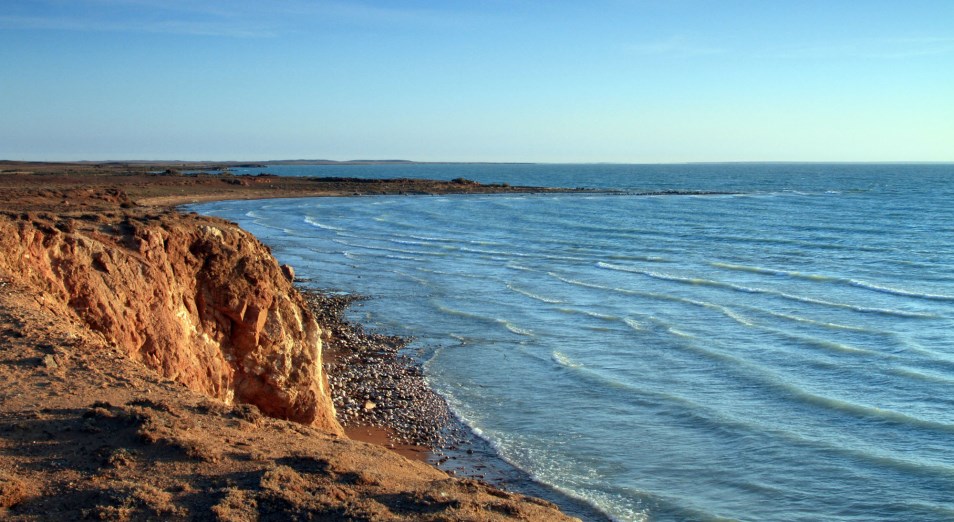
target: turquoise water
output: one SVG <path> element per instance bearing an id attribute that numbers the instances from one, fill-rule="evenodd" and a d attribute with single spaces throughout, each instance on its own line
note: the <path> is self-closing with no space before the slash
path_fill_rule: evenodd
<path id="1" fill-rule="evenodd" d="M 621 520 L 954 520 L 954 166 L 936 165 L 428 165 L 270 168 L 284 175 L 467 178 L 485 182 L 652 191 L 672 189 L 739 192 L 721 196 L 645 196 L 599 194 L 378 197 L 223 202 L 198 206 L 200 211 L 233 219 L 272 246 L 277 257 L 320 286 L 377 296 L 358 310 L 360 320 L 374 328 L 416 337 L 430 383 L 447 398 L 456 413 L 507 460 L 534 477 Z"/>

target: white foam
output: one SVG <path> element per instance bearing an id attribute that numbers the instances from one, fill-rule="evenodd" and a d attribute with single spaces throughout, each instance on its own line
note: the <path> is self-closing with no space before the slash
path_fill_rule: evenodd
<path id="1" fill-rule="evenodd" d="M 784 298 L 792 300 L 806 303 L 845 309 L 863 313 L 870 313 L 908 318 L 937 318 L 937 315 L 917 312 L 910 312 L 901 310 L 871 307 L 866 307 L 814 298 L 779 292 L 777 295 Z"/>
<path id="2" fill-rule="evenodd" d="M 899 288 L 857 279 L 818 274 L 812 274 L 753 266 L 741 265 L 718 262 L 711 262 L 711 266 L 725 269 L 766 275 L 783 276 L 818 282 L 833 282 L 882 293 L 899 296 L 931 300 L 954 301 L 954 296 L 950 295 L 929 293 Z"/>
<path id="3" fill-rule="evenodd" d="M 543 296 L 515 287 L 512 284 L 508 283 L 507 288 L 515 292 L 530 298 L 544 303 L 551 304 L 559 304 L 564 302 L 559 299 Z"/>
<path id="4" fill-rule="evenodd" d="M 565 367 L 572 368 L 577 368 L 583 365 L 575 361 L 561 352 L 555 350 L 551 355 L 553 360 L 558 364 Z"/>
<path id="5" fill-rule="evenodd" d="M 879 334 L 884 334 L 886 333 L 858 326 L 848 325 L 832 322 L 815 320 L 795 315 L 776 312 L 768 310 L 760 310 L 763 312 L 775 317 L 795 322 L 807 324 L 814 326 L 819 326 L 827 329 L 853 331 L 857 332 Z"/>
<path id="6" fill-rule="evenodd" d="M 636 331 L 646 331 L 646 327 L 639 322 L 634 319 L 626 317 L 627 318 L 623 318 L 623 322 L 627 325 L 632 329 Z"/>
<path id="7" fill-rule="evenodd" d="M 524 336 L 530 337 L 534 337 L 534 333 L 530 330 L 524 329 L 517 326 L 507 321 L 503 320 L 498 320 L 505 328 L 513 333 Z"/>
<path id="8" fill-rule="evenodd" d="M 305 217 L 304 221 L 310 225 L 317 228 L 325 230 L 336 231 L 343 231 L 344 229 L 320 223 L 313 218 L 309 216 L 310 217 Z"/>
<path id="9" fill-rule="evenodd" d="M 950 301 L 954 301 L 954 296 L 941 294 L 925 293 L 891 287 L 868 282 L 860 280 L 851 279 L 847 281 L 852 285 L 857 287 L 888 294 L 899 296 L 916 298 L 929 300 Z"/>
<path id="10" fill-rule="evenodd" d="M 676 336 L 686 338 L 695 338 L 695 335 L 672 327 L 668 327 L 667 331 Z"/>

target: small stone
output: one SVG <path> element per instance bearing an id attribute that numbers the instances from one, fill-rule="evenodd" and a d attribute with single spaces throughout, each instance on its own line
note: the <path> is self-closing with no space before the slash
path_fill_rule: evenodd
<path id="1" fill-rule="evenodd" d="M 49 369 L 55 369 L 59 366 L 55 359 L 52 355 L 45 355 L 42 360 L 42 364 Z"/>
<path id="2" fill-rule="evenodd" d="M 375 402 L 369 400 L 364 403 L 363 408 L 366 411 L 370 411 L 374 409 L 377 406 Z"/>

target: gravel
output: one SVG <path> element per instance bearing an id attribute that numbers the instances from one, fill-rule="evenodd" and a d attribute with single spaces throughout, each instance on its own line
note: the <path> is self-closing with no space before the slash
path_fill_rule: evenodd
<path id="1" fill-rule="evenodd" d="M 400 352 L 412 339 L 368 332 L 360 325 L 347 321 L 343 316 L 349 305 L 367 297 L 303 290 L 306 301 L 324 330 L 324 368 L 328 376 L 334 404 L 341 424 L 345 427 L 373 426 L 390 429 L 399 443 L 423 446 L 435 449 L 453 445 L 459 437 L 459 429 L 444 399 L 427 385 L 421 368 L 412 358 Z"/>

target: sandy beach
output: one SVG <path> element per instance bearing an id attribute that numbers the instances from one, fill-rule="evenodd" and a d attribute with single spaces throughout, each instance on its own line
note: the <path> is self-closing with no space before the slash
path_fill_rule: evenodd
<path id="1" fill-rule="evenodd" d="M 404 340 L 364 332 L 340 318 L 347 301 L 317 294 L 303 296 L 295 287 L 293 267 L 279 266 L 266 247 L 230 222 L 176 212 L 174 205 L 211 200 L 335 195 L 536 192 L 538 188 L 479 185 L 468 181 L 364 180 L 238 176 L 197 165 L 48 164 L 4 162 L 0 164 L 0 188 L 6 196 L 0 211 L 0 332 L 3 340 L 0 384 L 0 516 L 13 520 L 109 519 L 113 520 L 168 519 L 252 520 L 263 517 L 382 520 L 559 520 L 567 517 L 547 501 L 503 491 L 475 480 L 455 478 L 423 462 L 443 439 L 449 414 L 443 402 L 425 386 L 419 370 L 397 354 Z M 363 386 L 361 375 L 374 371 L 378 388 Z"/>

